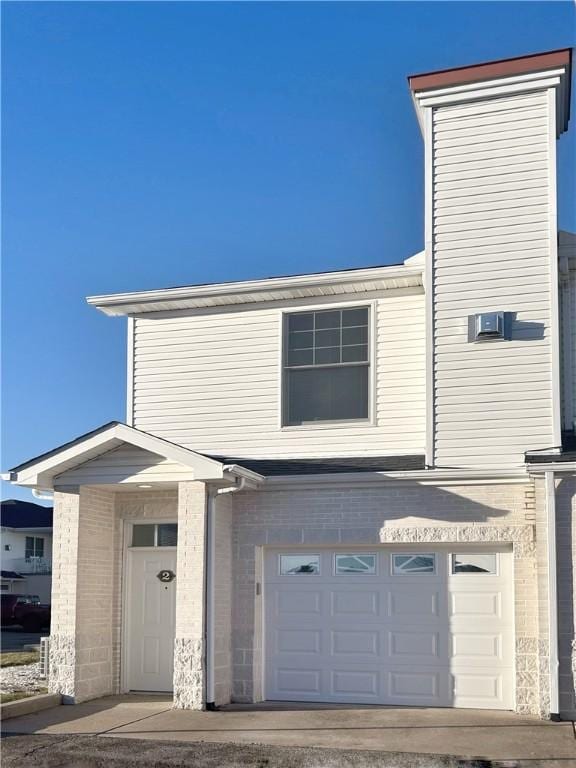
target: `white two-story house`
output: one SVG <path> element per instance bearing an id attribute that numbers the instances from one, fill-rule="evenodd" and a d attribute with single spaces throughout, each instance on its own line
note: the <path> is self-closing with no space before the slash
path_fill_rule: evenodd
<path id="1" fill-rule="evenodd" d="M 106 314 L 128 318 L 127 423 L 111 423 L 9 471 L 13 483 L 55 493 L 50 689 L 75 702 L 120 691 L 173 691 L 175 707 L 197 709 L 262 700 L 508 709 L 545 716 L 575 717 L 575 648 L 576 448 L 571 442 L 576 416 L 576 239 L 558 231 L 556 211 L 556 140 L 568 127 L 571 51 L 561 50 L 408 78 L 425 146 L 425 248 L 398 265 L 91 297 L 89 303 Z"/>
<path id="2" fill-rule="evenodd" d="M 51 595 L 52 525 L 52 509 L 33 503 L 11 499 L 1 501 L 0 516 L 0 555 L 1 573 L 0 590 L 2 593 L 35 596 L 43 603 L 50 603 Z"/>

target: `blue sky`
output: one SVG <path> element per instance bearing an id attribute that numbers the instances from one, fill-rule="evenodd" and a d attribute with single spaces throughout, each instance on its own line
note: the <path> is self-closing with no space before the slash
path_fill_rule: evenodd
<path id="1" fill-rule="evenodd" d="M 68 3 L 3 3 L 3 15 L 2 470 L 34 456 L 107 421 L 125 418 L 125 321 L 107 318 L 85 304 L 84 296 L 92 294 L 398 262 L 423 247 L 423 147 L 406 82 L 408 74 L 574 45 L 575 6 L 568 2 L 249 3 Z M 576 129 L 559 141 L 559 226 L 576 230 L 575 194 Z M 30 498 L 28 492 L 5 485 L 2 497 Z"/>

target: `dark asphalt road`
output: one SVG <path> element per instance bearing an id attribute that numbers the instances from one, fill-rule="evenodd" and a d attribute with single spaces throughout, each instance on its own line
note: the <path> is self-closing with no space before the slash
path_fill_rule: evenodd
<path id="1" fill-rule="evenodd" d="M 379 752 L 367 752 L 270 746 L 202 743 L 189 744 L 125 739 L 91 736 L 54 736 L 40 735 L 12 736 L 8 735 L 2 739 L 2 768 L 147 768 L 268 768 L 487 768 L 487 761 L 463 760 L 455 758 Z M 543 768 L 546 762 L 530 761 L 530 768 Z M 514 761 L 514 768 L 520 768 L 523 761 Z M 557 768 L 569 768 L 568 763 L 561 763 Z M 9 732 L 9 720 L 3 726 Z M 499 764 L 495 762 L 490 764 L 494 768 Z"/>
<path id="2" fill-rule="evenodd" d="M 16 628 L 8 627 L 1 630 L 1 648 L 2 652 L 15 651 L 21 650 L 24 645 L 31 644 L 39 644 L 40 637 L 49 635 L 49 631 L 38 633 L 27 633 Z"/>

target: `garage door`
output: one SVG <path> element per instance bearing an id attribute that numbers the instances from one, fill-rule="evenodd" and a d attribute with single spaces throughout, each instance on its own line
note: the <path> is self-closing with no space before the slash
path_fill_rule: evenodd
<path id="1" fill-rule="evenodd" d="M 375 549 L 267 551 L 265 562 L 265 617 L 266 699 L 276 700 L 509 709 L 514 707 L 512 563 L 511 552 L 494 549 Z"/>

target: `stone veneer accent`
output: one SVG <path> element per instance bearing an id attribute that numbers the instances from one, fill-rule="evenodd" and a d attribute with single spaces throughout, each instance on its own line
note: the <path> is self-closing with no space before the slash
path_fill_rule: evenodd
<path id="1" fill-rule="evenodd" d="M 176 637 L 174 653 L 174 707 L 180 709 L 202 710 L 204 705 L 204 644 L 203 639 L 196 639 Z"/>
<path id="2" fill-rule="evenodd" d="M 73 703 L 75 695 L 76 663 L 76 640 L 74 634 L 63 634 L 51 632 L 50 639 L 49 662 L 49 672 L 48 689 L 50 693 L 58 693 L 62 695 L 64 703 Z"/>

